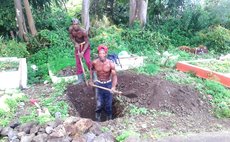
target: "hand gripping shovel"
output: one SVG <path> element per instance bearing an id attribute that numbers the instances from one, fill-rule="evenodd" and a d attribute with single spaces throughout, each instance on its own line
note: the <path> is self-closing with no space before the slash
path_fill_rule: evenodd
<path id="1" fill-rule="evenodd" d="M 93 84 L 92 86 L 98 88 L 109 91 L 116 94 L 126 96 L 124 97 L 133 98 L 139 97 L 135 94 L 133 93 L 128 94 L 124 94 L 123 92 L 115 90 L 115 92 L 111 90 L 113 89 L 111 89 L 107 88 Z"/>
<path id="2" fill-rule="evenodd" d="M 82 59 L 83 58 L 79 57 L 80 62 L 83 72 L 85 82 L 88 87 L 88 83 L 86 77 L 85 70 L 83 66 Z M 78 51 L 78 55 L 80 53 L 80 49 L 83 49 L 82 48 L 85 43 L 86 42 L 84 42 L 80 44 L 80 48 Z"/>

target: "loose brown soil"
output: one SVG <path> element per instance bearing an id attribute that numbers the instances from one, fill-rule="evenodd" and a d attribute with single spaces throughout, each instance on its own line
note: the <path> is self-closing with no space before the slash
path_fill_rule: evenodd
<path id="1" fill-rule="evenodd" d="M 74 67 L 69 67 L 71 66 L 67 67 L 58 72 L 57 75 L 59 77 L 63 77 L 76 75 L 76 68 Z"/>
<path id="2" fill-rule="evenodd" d="M 204 102 L 199 95 L 201 95 L 194 88 L 187 86 L 178 85 L 168 81 L 159 77 L 152 77 L 144 75 L 140 75 L 130 72 L 119 72 L 118 77 L 118 84 L 117 89 L 123 92 L 123 94 L 129 95 L 129 97 L 121 96 L 122 100 L 130 104 L 133 104 L 137 106 L 151 109 L 167 111 L 174 113 L 180 116 L 191 115 L 195 113 L 206 112 L 210 109 L 210 107 L 207 102 Z M 95 108 L 96 102 L 93 88 L 88 87 L 84 84 L 79 85 L 71 85 L 67 87 L 67 94 L 79 113 L 80 113 L 80 116 L 93 119 L 94 121 Z M 122 114 L 116 110 L 113 114 Z M 121 108 L 114 107 L 120 110 Z M 137 97 L 131 97 L 136 95 Z M 115 102 L 117 102 L 115 98 Z"/>

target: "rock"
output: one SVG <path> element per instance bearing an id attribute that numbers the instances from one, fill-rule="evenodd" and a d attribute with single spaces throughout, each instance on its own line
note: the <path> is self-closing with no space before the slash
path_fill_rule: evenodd
<path id="1" fill-rule="evenodd" d="M 12 129 L 9 129 L 8 136 L 8 140 L 11 141 L 15 139 L 17 139 L 17 132 Z"/>
<path id="2" fill-rule="evenodd" d="M 38 131 L 40 127 L 39 125 L 33 125 L 31 129 L 30 130 L 30 134 L 35 133 L 35 135 Z"/>
<path id="3" fill-rule="evenodd" d="M 1 133 L 1 132 L 3 128 L 4 127 L 0 126 L 0 135 Z"/>
<path id="4" fill-rule="evenodd" d="M 20 125 L 20 124 L 19 120 L 12 120 L 9 124 L 9 126 L 13 129 Z"/>
<path id="5" fill-rule="evenodd" d="M 54 123 L 55 121 L 55 126 L 54 124 L 55 127 L 54 128 L 58 126 L 59 125 L 63 124 L 63 120 L 61 119 L 57 119 L 59 118 L 55 119 Z"/>
<path id="6" fill-rule="evenodd" d="M 56 119 L 60 119 L 61 117 L 61 113 L 60 112 L 56 112 L 55 115 L 55 116 Z"/>
<path id="7" fill-rule="evenodd" d="M 18 139 L 14 139 L 9 142 L 20 142 L 20 140 Z"/>
<path id="8" fill-rule="evenodd" d="M 71 116 L 72 117 L 69 117 L 65 120 L 63 124 L 65 125 L 66 124 L 73 124 L 77 122 L 77 121 L 81 119 L 79 117 L 75 117 Z"/>
<path id="9" fill-rule="evenodd" d="M 46 133 L 45 130 L 45 128 L 44 127 L 40 127 L 38 133 L 43 134 L 41 133 Z"/>
<path id="10" fill-rule="evenodd" d="M 132 135 L 128 137 L 127 137 L 124 142 L 142 142 L 142 141 L 139 137 L 139 136 Z"/>
<path id="11" fill-rule="evenodd" d="M 100 123 L 93 123 L 93 125 L 90 129 L 89 131 L 93 133 L 97 136 L 103 133 L 101 129 L 102 129 L 101 125 L 98 124 Z"/>
<path id="12" fill-rule="evenodd" d="M 55 130 L 50 126 L 49 126 L 45 128 L 45 132 L 48 134 L 49 134 Z"/>
<path id="13" fill-rule="evenodd" d="M 48 138 L 48 135 L 44 133 L 45 134 L 40 134 L 32 138 L 34 139 L 31 141 L 36 142 L 46 142 Z"/>
<path id="14" fill-rule="evenodd" d="M 85 137 L 81 136 L 79 137 L 74 138 L 72 142 L 88 142 Z"/>
<path id="15" fill-rule="evenodd" d="M 86 140 L 88 142 L 93 142 L 93 141 L 96 136 L 96 135 L 90 132 L 83 135 L 83 136 Z"/>
<path id="16" fill-rule="evenodd" d="M 22 131 L 23 132 L 19 132 L 17 135 L 20 140 L 21 138 L 21 137 L 26 135 L 26 133 Z"/>
<path id="17" fill-rule="evenodd" d="M 83 134 L 89 131 L 90 127 L 92 127 L 93 123 L 94 122 L 90 119 L 87 119 L 83 118 L 81 119 L 77 122 L 76 122 L 74 126 L 78 131 L 79 132 L 82 134 Z"/>
<path id="18" fill-rule="evenodd" d="M 72 140 L 72 138 L 68 137 L 61 137 L 59 138 L 49 138 L 47 142 L 71 142 Z"/>
<path id="19" fill-rule="evenodd" d="M 63 125 L 60 125 L 53 130 L 55 131 L 51 133 L 50 136 L 52 138 L 58 138 L 63 137 L 67 134 L 66 133 L 65 129 Z"/>
<path id="20" fill-rule="evenodd" d="M 9 127 L 4 127 L 6 128 L 3 128 L 1 132 L 1 136 L 8 136 L 9 131 L 13 130 L 13 129 Z"/>
<path id="21" fill-rule="evenodd" d="M 53 128 L 57 127 L 57 126 L 54 121 L 50 121 L 52 122 L 48 122 L 47 125 L 48 126 L 52 127 Z"/>
<path id="22" fill-rule="evenodd" d="M 111 135 L 113 134 L 107 133 L 103 133 L 101 134 L 95 138 L 93 142 L 115 142 L 115 140 L 113 136 Z"/>
<path id="23" fill-rule="evenodd" d="M 66 132 L 68 136 L 71 135 L 69 136 L 73 136 L 77 133 L 77 129 L 75 129 L 75 127 L 73 125 L 67 124 L 63 127 L 65 127 Z"/>
<path id="24" fill-rule="evenodd" d="M 48 122 L 47 125 L 53 128 L 57 127 L 57 126 L 62 124 L 64 122 L 60 119 L 55 119 L 55 121 Z"/>
<path id="25" fill-rule="evenodd" d="M 19 131 L 23 131 L 27 134 L 31 133 L 30 132 L 30 128 L 31 129 L 33 125 L 37 125 L 37 123 L 35 122 L 31 122 L 23 124 L 19 127 Z"/>
<path id="26" fill-rule="evenodd" d="M 21 137 L 21 142 L 31 142 L 33 138 L 35 135 L 36 134 L 28 134 L 30 135 L 25 135 Z"/>

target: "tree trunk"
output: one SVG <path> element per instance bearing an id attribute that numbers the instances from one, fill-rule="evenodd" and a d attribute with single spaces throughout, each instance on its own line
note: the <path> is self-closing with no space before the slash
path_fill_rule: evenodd
<path id="1" fill-rule="evenodd" d="M 28 22 L 29 26 L 32 36 L 36 35 L 37 33 L 36 27 L 35 26 L 34 21 L 30 7 L 28 0 L 23 0 L 24 2 L 24 4 L 26 12 Z"/>
<path id="2" fill-rule="evenodd" d="M 140 2 L 138 6 L 139 11 L 138 15 L 138 19 L 139 19 L 141 23 L 141 26 L 143 29 L 146 23 L 147 11 L 148 0 L 140 0 Z"/>
<path id="3" fill-rule="evenodd" d="M 24 37 L 25 31 L 23 27 L 23 13 L 21 5 L 21 1 L 19 0 L 14 0 L 15 9 L 16 11 L 17 25 L 19 29 L 19 36 L 22 40 Z"/>
<path id="4" fill-rule="evenodd" d="M 130 0 L 130 5 L 129 18 L 129 26 L 132 26 L 134 21 L 136 17 L 136 4 L 137 6 L 136 0 Z"/>
<path id="5" fill-rule="evenodd" d="M 135 19 L 138 18 L 140 21 L 142 29 L 145 26 L 146 22 L 147 10 L 148 0 L 130 0 L 130 6 L 129 21 L 129 25 L 132 26 Z"/>
<path id="6" fill-rule="evenodd" d="M 90 0 L 83 0 L 82 3 L 82 22 L 87 33 L 89 32 L 90 24 L 89 14 L 89 10 Z"/>

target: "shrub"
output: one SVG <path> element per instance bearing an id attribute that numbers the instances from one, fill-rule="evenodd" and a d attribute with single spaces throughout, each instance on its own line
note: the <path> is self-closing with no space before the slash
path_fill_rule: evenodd
<path id="1" fill-rule="evenodd" d="M 199 33 L 199 35 L 201 38 L 201 40 L 208 48 L 213 50 L 219 53 L 226 53 L 230 51 L 230 30 L 227 29 L 221 26 L 214 26 L 216 27 L 211 27 L 206 30 L 204 30 Z"/>
<path id="2" fill-rule="evenodd" d="M 29 52 L 27 51 L 26 44 L 24 43 L 18 42 L 14 40 L 12 40 L 4 41 L 1 37 L 0 39 L 0 56 L 5 57 L 25 57 L 29 55 Z"/>

